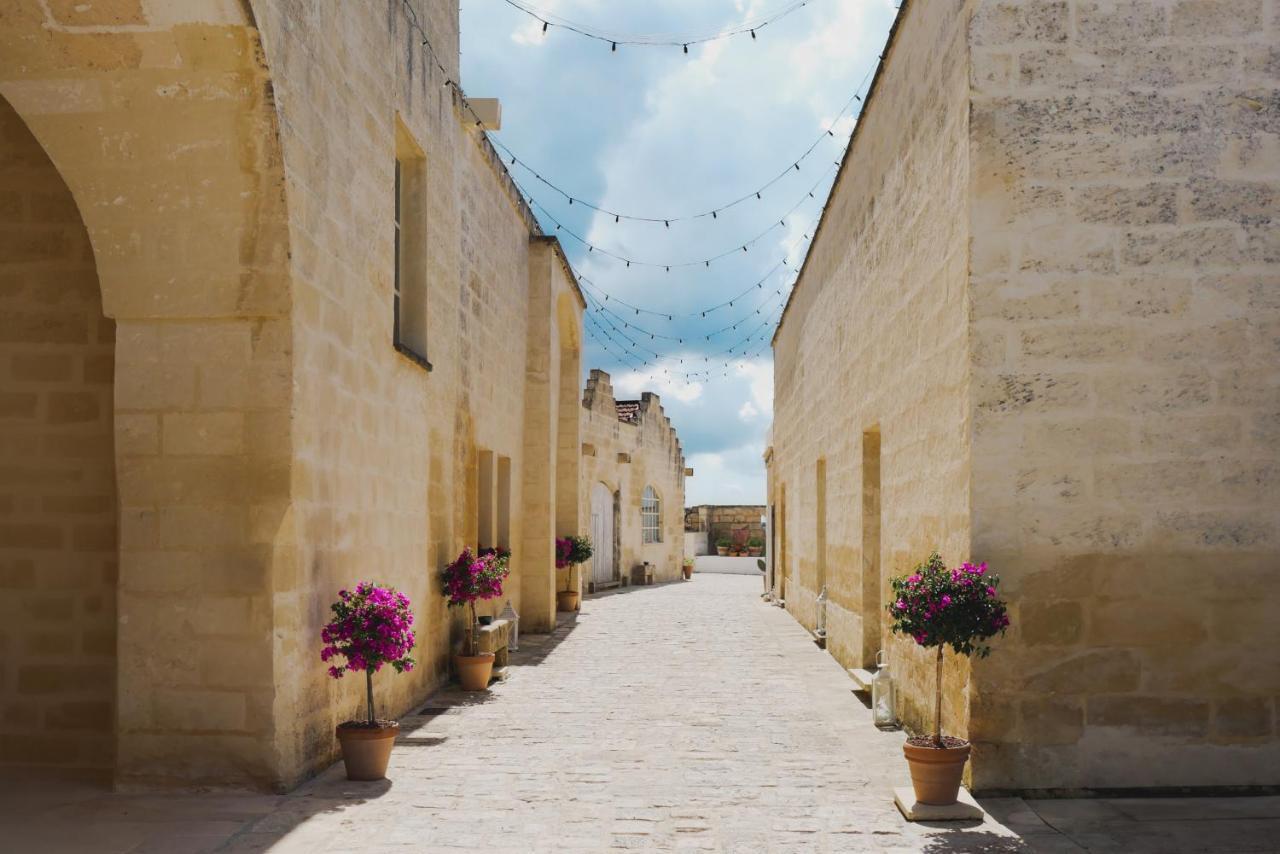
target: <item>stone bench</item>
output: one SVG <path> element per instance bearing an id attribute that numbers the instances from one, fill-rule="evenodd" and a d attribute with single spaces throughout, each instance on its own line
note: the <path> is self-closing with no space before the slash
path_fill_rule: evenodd
<path id="1" fill-rule="evenodd" d="M 511 636 L 512 626 L 511 621 L 503 619 L 495 619 L 491 624 L 477 627 L 477 644 L 479 653 L 492 653 L 496 656 L 494 662 L 495 676 L 498 669 L 506 667 L 509 659 L 508 648 Z"/>

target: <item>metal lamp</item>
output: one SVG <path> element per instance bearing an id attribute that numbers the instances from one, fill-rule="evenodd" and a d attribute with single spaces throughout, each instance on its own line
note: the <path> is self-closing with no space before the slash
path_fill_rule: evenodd
<path id="1" fill-rule="evenodd" d="M 880 728 L 893 728 L 897 726 L 894 683 L 890 675 L 886 654 L 882 650 L 877 653 L 876 659 L 877 669 L 871 681 L 871 688 L 873 719 L 874 725 Z"/>
<path id="2" fill-rule="evenodd" d="M 518 651 L 519 616 L 511 604 L 509 599 L 498 618 L 511 621 L 512 625 L 511 634 L 508 646 L 508 651 Z"/>

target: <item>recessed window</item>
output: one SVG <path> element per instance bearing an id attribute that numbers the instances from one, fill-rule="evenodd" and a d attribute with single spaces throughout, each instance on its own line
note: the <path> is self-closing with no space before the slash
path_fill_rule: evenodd
<path id="1" fill-rule="evenodd" d="M 394 178 L 394 235 L 392 333 L 394 349 L 429 370 L 427 331 L 428 308 L 426 161 L 421 150 L 402 123 L 397 120 L 396 151 Z"/>
<path id="2" fill-rule="evenodd" d="M 646 486 L 643 493 L 641 505 L 642 539 L 643 544 L 659 543 L 662 541 L 660 520 L 661 516 L 660 500 L 655 490 L 650 486 Z"/>

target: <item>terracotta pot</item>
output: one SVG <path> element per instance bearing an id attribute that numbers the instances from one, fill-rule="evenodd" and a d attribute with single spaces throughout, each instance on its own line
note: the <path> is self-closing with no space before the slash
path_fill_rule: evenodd
<path id="1" fill-rule="evenodd" d="M 578 591 L 570 590 L 557 592 L 557 610 L 562 611 L 577 611 L 580 603 L 580 595 Z"/>
<path id="2" fill-rule="evenodd" d="M 948 745 L 942 748 L 904 743 L 903 748 L 909 767 L 916 799 L 920 803 L 934 805 L 950 805 L 956 803 L 965 764 L 970 754 L 970 743 L 957 739 L 947 739 Z"/>
<path id="3" fill-rule="evenodd" d="M 395 739 L 399 730 L 399 724 L 393 721 L 380 721 L 376 728 L 354 722 L 343 723 L 335 729 L 340 745 L 348 779 L 355 781 L 374 781 L 384 779 Z"/>
<path id="4" fill-rule="evenodd" d="M 749 556 L 757 557 L 762 555 L 763 551 L 762 547 L 750 547 L 748 550 Z"/>
<path id="5" fill-rule="evenodd" d="M 729 551 L 727 547 L 717 547 L 717 554 L 720 556 L 727 556 Z"/>
<path id="6" fill-rule="evenodd" d="M 492 674 L 492 670 L 495 657 L 494 653 L 481 653 L 474 656 L 454 655 L 454 663 L 463 691 L 482 691 L 487 690 Z"/>
<path id="7" fill-rule="evenodd" d="M 683 569 L 683 575 L 686 580 L 690 580 L 693 573 L 693 568 L 689 566 L 685 566 Z"/>

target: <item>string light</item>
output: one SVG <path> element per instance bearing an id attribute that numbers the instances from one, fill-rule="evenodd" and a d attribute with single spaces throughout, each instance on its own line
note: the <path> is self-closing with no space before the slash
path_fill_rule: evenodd
<path id="1" fill-rule="evenodd" d="M 866 73 L 853 94 L 845 103 L 835 117 L 802 154 L 764 183 L 753 190 L 717 207 L 691 214 L 681 215 L 644 216 L 629 214 L 596 205 L 569 191 L 544 176 L 541 171 L 520 158 L 499 139 L 491 139 L 492 144 L 508 157 L 512 165 L 518 166 L 538 181 L 569 201 L 614 218 L 615 222 L 628 221 L 671 224 L 706 218 L 717 219 L 719 214 L 750 200 L 761 200 L 764 192 L 799 168 L 815 151 L 825 139 L 835 137 L 835 129 L 854 104 L 863 100 L 858 93 L 865 88 L 875 70 L 873 65 Z M 847 144 L 849 137 L 841 137 L 842 144 Z"/>
<path id="2" fill-rule="evenodd" d="M 602 248 L 563 224 L 555 216 L 518 182 L 512 181 L 531 206 L 542 213 L 556 228 L 587 248 L 589 253 L 597 253 L 624 263 L 629 268 L 633 265 L 641 267 L 662 268 L 668 272 L 673 268 L 683 268 L 699 266 L 708 267 L 713 263 L 741 251 L 747 253 L 750 247 L 778 229 L 786 227 L 786 219 L 808 200 L 814 197 L 814 192 L 834 174 L 837 167 L 833 165 L 825 170 L 817 182 L 797 202 L 784 212 L 781 218 L 748 240 L 730 249 L 709 257 L 684 261 L 649 261 L 628 257 Z"/>
<path id="3" fill-rule="evenodd" d="M 587 38 L 610 44 L 615 53 L 619 44 L 651 47 L 662 46 L 682 48 L 686 55 L 690 46 L 727 38 L 749 32 L 753 41 L 757 39 L 757 31 L 790 15 L 807 5 L 810 0 L 792 0 L 778 9 L 736 25 L 713 32 L 689 36 L 622 34 L 570 20 L 522 0 L 503 0 L 510 6 L 542 23 L 541 31 L 545 34 L 551 25 L 566 30 Z"/>

